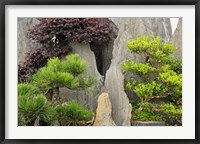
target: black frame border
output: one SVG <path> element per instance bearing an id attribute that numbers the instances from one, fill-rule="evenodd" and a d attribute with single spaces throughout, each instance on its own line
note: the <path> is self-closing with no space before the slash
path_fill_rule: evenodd
<path id="1" fill-rule="evenodd" d="M 50 144 L 64 143 L 71 144 L 81 143 L 86 144 L 121 144 L 119 143 L 128 144 L 135 144 L 133 143 L 142 144 L 146 143 L 151 144 L 161 144 L 159 143 L 166 144 L 200 144 L 200 115 L 200 101 L 199 97 L 200 93 L 199 86 L 199 75 L 198 77 L 199 72 L 200 53 L 199 48 L 200 50 L 200 0 L 122 0 L 124 1 L 118 0 L 81 0 L 55 0 L 57 1 L 51 0 L 0 0 L 0 60 L 1 58 L 0 65 L 0 96 L 0 143 L 10 144 L 14 144 L 33 143 L 41 144 L 45 143 Z M 6 5 L 195 5 L 195 74 L 195 128 L 195 139 L 119 139 L 121 140 L 113 139 L 84 139 L 86 140 L 78 139 L 31 139 L 27 140 L 23 139 L 5 139 L 5 88 L 6 90 L 5 83 L 5 54 L 6 56 L 5 49 L 5 9 Z"/>

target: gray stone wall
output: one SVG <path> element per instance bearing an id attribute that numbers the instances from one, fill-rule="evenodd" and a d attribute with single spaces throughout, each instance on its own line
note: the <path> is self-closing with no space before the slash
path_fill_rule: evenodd
<path id="1" fill-rule="evenodd" d="M 174 54 L 177 58 L 182 59 L 182 18 L 179 18 L 178 24 L 177 28 L 176 28 L 172 38 L 172 41 L 174 45 L 177 49 Z"/>
<path id="2" fill-rule="evenodd" d="M 24 61 L 25 55 L 26 52 L 32 49 L 39 47 L 39 44 L 33 42 L 29 39 L 26 36 L 28 28 L 29 29 L 33 26 L 38 23 L 38 20 L 34 18 L 18 18 L 17 21 L 18 21 L 17 26 L 17 41 L 18 57 L 18 63 L 22 61 Z"/>

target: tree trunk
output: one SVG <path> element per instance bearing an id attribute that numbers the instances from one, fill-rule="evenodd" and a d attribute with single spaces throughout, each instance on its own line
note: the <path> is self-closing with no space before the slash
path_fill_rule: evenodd
<path id="1" fill-rule="evenodd" d="M 59 94 L 59 87 L 57 87 L 53 89 L 53 91 L 52 102 L 59 102 L 60 99 Z"/>
<path id="2" fill-rule="evenodd" d="M 48 101 L 52 101 L 53 95 L 53 90 L 51 88 L 45 95 Z"/>

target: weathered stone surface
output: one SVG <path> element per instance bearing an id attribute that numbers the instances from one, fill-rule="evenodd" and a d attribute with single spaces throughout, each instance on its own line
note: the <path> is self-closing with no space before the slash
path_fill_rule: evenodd
<path id="1" fill-rule="evenodd" d="M 170 19 L 168 18 L 110 18 L 115 24 L 118 28 L 119 30 L 118 35 L 114 42 L 113 51 L 113 56 L 112 60 L 111 65 L 106 74 L 105 81 L 105 88 L 108 93 L 109 91 L 110 98 L 112 105 L 113 109 L 112 114 L 113 120 L 115 121 L 116 125 L 130 125 L 131 111 L 131 109 L 127 95 L 124 90 L 124 79 L 126 79 L 122 73 L 121 68 L 121 63 L 124 62 L 129 59 L 134 61 L 135 62 L 144 62 L 144 58 L 136 54 L 132 54 L 127 51 L 127 42 L 131 40 L 136 39 L 138 35 L 151 35 L 155 37 L 159 35 L 164 42 L 169 42 L 171 39 L 171 35 L 172 31 L 171 28 Z M 129 93 L 130 95 L 134 95 L 134 93 Z"/>
<path id="2" fill-rule="evenodd" d="M 177 49 L 174 54 L 176 58 L 178 58 L 182 59 L 182 18 L 179 18 L 178 24 L 177 28 L 176 28 L 172 38 L 172 41 L 174 45 Z"/>
<path id="3" fill-rule="evenodd" d="M 18 33 L 17 31 L 18 36 L 17 37 L 18 41 L 17 46 L 18 52 L 17 50 L 18 56 L 18 63 L 24 60 L 25 56 L 25 53 L 30 50 L 36 48 L 40 46 L 39 44 L 35 43 L 34 43 L 29 39 L 26 37 L 27 31 L 29 29 L 34 25 L 39 23 L 38 22 L 36 18 L 19 18 L 17 19 L 18 21 L 17 25 Z"/>
<path id="4" fill-rule="evenodd" d="M 115 126 L 115 124 L 113 120 L 112 119 L 111 113 L 112 111 L 112 107 L 111 102 L 110 102 L 108 93 L 103 93 L 99 96 L 98 101 L 98 107 L 97 107 L 95 120 L 93 126 Z"/>
<path id="5" fill-rule="evenodd" d="M 163 121 L 133 121 L 131 125 L 134 126 L 165 126 L 165 122 Z"/>
<path id="6" fill-rule="evenodd" d="M 131 105 L 129 104 L 129 100 L 124 90 L 124 76 L 121 71 L 120 66 L 113 66 L 107 71 L 105 85 L 106 89 L 110 96 L 111 104 L 112 102 L 113 111 L 112 115 L 113 119 L 117 125 L 130 125 L 131 113 Z"/>

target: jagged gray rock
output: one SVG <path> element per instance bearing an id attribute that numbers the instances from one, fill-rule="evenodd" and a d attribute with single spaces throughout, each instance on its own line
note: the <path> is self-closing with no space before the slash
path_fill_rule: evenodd
<path id="1" fill-rule="evenodd" d="M 174 54 L 176 58 L 182 59 L 182 18 L 179 18 L 178 24 L 177 28 L 176 28 L 172 38 L 172 41 L 174 45 L 177 49 Z"/>
<path id="2" fill-rule="evenodd" d="M 35 48 L 40 47 L 40 45 L 36 43 L 34 43 L 29 39 L 26 37 L 27 31 L 29 29 L 36 24 L 38 24 L 39 23 L 37 19 L 35 18 L 18 18 L 17 21 L 18 19 L 17 28 L 18 29 L 17 36 L 18 34 L 17 39 L 17 46 L 18 52 L 17 50 L 18 58 L 18 63 L 22 61 L 24 61 L 25 55 L 26 52 Z"/>
<path id="3" fill-rule="evenodd" d="M 112 114 L 113 119 L 117 125 L 130 125 L 131 113 L 131 105 L 129 104 L 129 100 L 124 90 L 124 75 L 122 74 L 120 66 L 113 66 L 107 71 L 106 75 L 106 79 L 105 84 L 106 89 L 109 94 L 113 109 Z"/>

